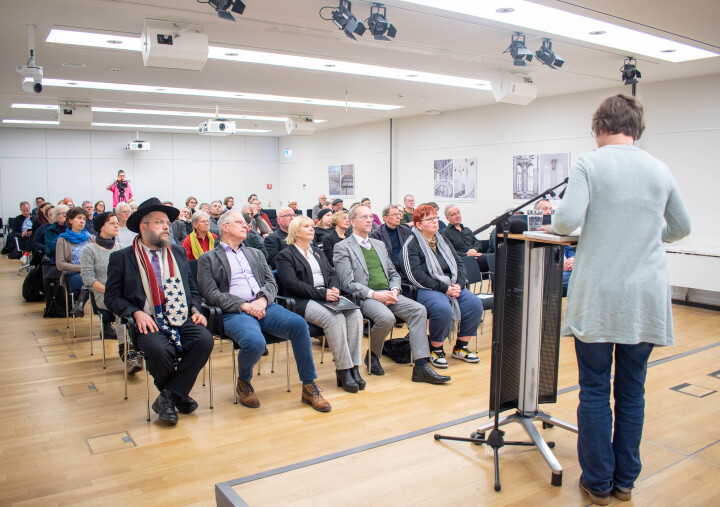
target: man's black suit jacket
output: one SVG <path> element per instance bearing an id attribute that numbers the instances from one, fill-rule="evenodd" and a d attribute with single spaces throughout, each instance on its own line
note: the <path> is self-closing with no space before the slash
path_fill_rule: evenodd
<path id="1" fill-rule="evenodd" d="M 108 274 L 105 290 L 105 304 L 112 313 L 120 317 L 131 317 L 135 311 L 143 311 L 147 299 L 144 291 L 137 261 L 131 246 L 110 254 Z M 194 310 L 200 311 L 201 305 L 201 298 L 196 281 L 191 272 L 188 263 L 186 253 L 183 247 L 176 245 L 172 245 L 172 250 L 183 281 L 184 290 L 191 310 L 188 314 L 188 319 Z"/>

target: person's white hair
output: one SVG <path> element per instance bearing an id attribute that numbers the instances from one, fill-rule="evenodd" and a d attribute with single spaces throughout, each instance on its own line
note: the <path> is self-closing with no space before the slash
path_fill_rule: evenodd
<path id="1" fill-rule="evenodd" d="M 128 203 L 124 202 L 119 202 L 121 203 L 118 203 L 114 210 L 116 214 L 120 213 L 121 210 L 125 207 L 126 207 L 129 209 L 131 209 L 130 205 Z"/>

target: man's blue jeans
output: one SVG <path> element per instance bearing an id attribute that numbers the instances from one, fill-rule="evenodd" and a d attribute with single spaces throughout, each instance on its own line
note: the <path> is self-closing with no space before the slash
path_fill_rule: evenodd
<path id="1" fill-rule="evenodd" d="M 609 493 L 614 485 L 631 489 L 641 470 L 639 450 L 644 420 L 644 386 L 647 370 L 647 362 L 654 344 L 646 343 L 631 345 L 608 343 L 585 343 L 575 338 L 575 347 L 579 371 L 580 399 L 577 412 L 578 430 L 578 456 L 583 475 L 583 484 L 594 493 Z M 613 433 L 613 415 L 610 405 L 610 381 L 614 350 L 615 374 L 613 385 L 615 419 Z"/>
<path id="2" fill-rule="evenodd" d="M 289 339 L 291 343 L 300 379 L 304 383 L 310 383 L 317 377 L 312 354 L 312 349 L 307 322 L 300 316 L 285 309 L 276 303 L 271 303 L 266 309 L 265 317 L 260 320 L 245 313 L 223 314 L 223 321 L 225 332 L 240 348 L 238 355 L 238 379 L 245 381 L 251 381 L 254 365 L 258 362 L 265 348 L 266 344 L 263 331 L 278 337 Z"/>

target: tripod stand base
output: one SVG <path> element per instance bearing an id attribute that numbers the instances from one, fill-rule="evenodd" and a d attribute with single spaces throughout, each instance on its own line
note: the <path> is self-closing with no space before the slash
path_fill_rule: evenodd
<path id="1" fill-rule="evenodd" d="M 516 413 L 502 418 L 498 422 L 498 427 L 510 423 L 517 423 L 521 425 L 530 438 L 532 442 L 538 449 L 552 471 L 551 482 L 553 486 L 562 486 L 562 468 L 550 449 L 555 445 L 549 445 L 542 437 L 533 423 L 533 421 L 543 421 L 543 428 L 557 426 L 572 432 L 577 433 L 578 431 L 577 427 L 553 417 L 541 411 L 537 411 L 530 413 L 524 413 L 517 411 Z M 495 427 L 494 422 L 490 422 L 479 427 L 472 435 L 473 438 L 483 438 L 486 431 Z"/>

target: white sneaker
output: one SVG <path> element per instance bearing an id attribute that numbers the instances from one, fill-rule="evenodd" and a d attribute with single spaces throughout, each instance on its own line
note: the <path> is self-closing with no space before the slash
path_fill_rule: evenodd
<path id="1" fill-rule="evenodd" d="M 432 364 L 437 368 L 444 369 L 449 367 L 448 363 L 446 359 L 444 350 L 440 350 L 438 351 L 432 350 L 429 359 Z"/>
<path id="2" fill-rule="evenodd" d="M 452 357 L 454 358 L 463 360 L 470 363 L 476 363 L 480 361 L 479 357 L 468 350 L 467 346 L 457 349 L 453 349 Z"/>

